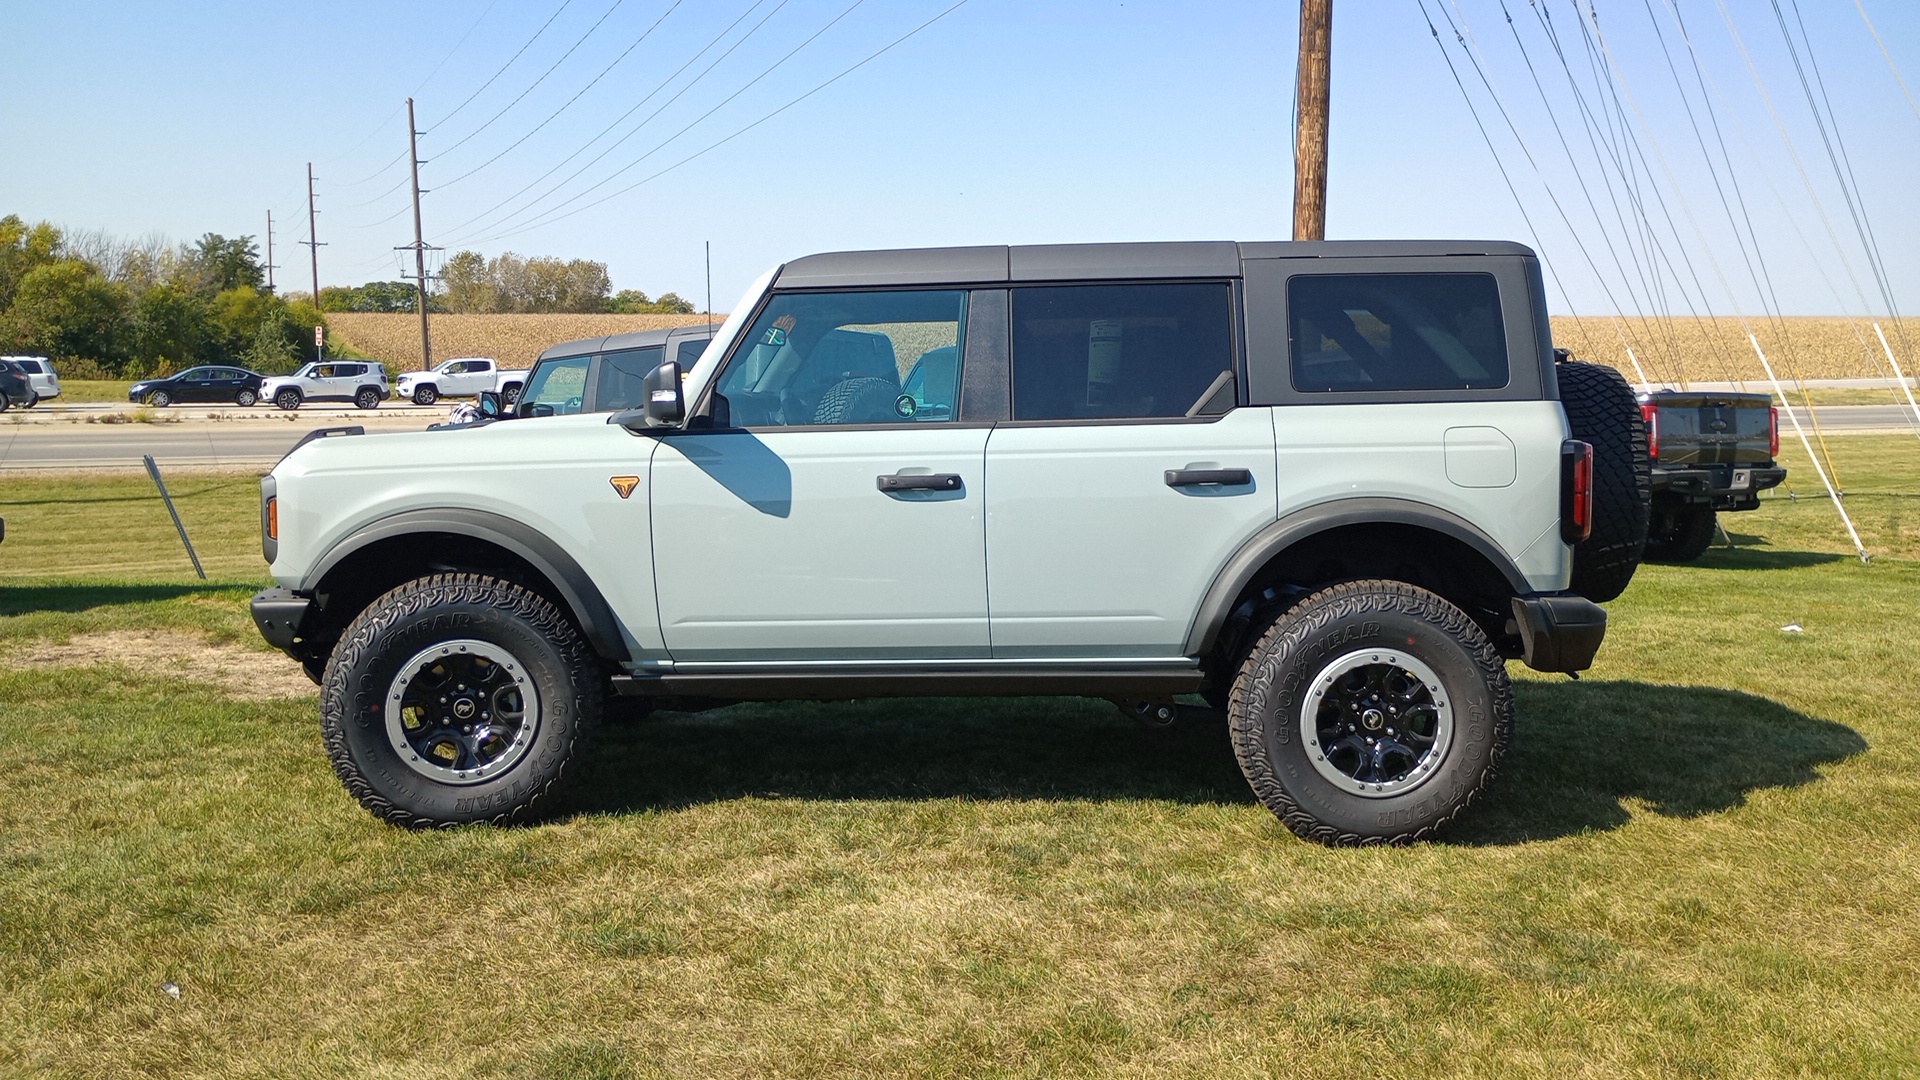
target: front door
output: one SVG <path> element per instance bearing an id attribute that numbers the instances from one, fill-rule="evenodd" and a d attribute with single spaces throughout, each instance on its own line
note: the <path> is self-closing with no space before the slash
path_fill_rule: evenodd
<path id="1" fill-rule="evenodd" d="M 952 289 L 775 294 L 718 375 L 714 394 L 686 430 L 662 436 L 651 470 L 653 547 L 662 632 L 674 661 L 790 661 L 984 658 L 988 655 L 983 458 L 990 427 L 963 425 L 952 400 L 923 401 L 902 393 L 901 378 L 927 352 L 960 347 L 967 294 Z"/>

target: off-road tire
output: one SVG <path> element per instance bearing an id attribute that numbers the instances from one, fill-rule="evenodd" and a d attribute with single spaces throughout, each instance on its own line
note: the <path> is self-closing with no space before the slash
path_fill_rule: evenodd
<path id="1" fill-rule="evenodd" d="M 1337 585 L 1308 596 L 1274 621 L 1250 652 L 1233 685 L 1227 715 L 1234 753 L 1257 798 L 1299 837 L 1327 845 L 1402 844 L 1431 838 L 1466 809 L 1494 777 L 1513 737 L 1513 697 L 1503 660 L 1476 622 L 1434 593 L 1401 582 L 1364 579 Z M 1341 789 L 1318 770 L 1302 732 L 1301 716 L 1317 678 L 1340 659 L 1376 648 L 1381 658 L 1409 658 L 1432 669 L 1444 698 L 1433 699 L 1452 708 L 1448 742 L 1427 765 L 1425 777 L 1403 792 L 1370 797 Z"/>
<path id="2" fill-rule="evenodd" d="M 1712 545 L 1717 531 L 1717 514 L 1710 506 L 1686 505 L 1667 510 L 1656 510 L 1646 546 L 1646 561 L 1665 563 L 1682 563 L 1694 561 Z"/>
<path id="3" fill-rule="evenodd" d="M 165 408 L 171 405 L 171 398 L 169 393 L 163 390 L 150 393 L 147 399 L 147 404 L 157 408 Z"/>
<path id="4" fill-rule="evenodd" d="M 378 408 L 381 398 L 378 391 L 370 387 L 363 388 L 356 392 L 354 403 L 357 407 L 363 410 L 372 410 Z"/>
<path id="5" fill-rule="evenodd" d="M 287 388 L 278 392 L 274 398 L 275 405 L 283 410 L 291 411 L 299 408 L 303 400 L 303 396 L 299 390 L 292 388 Z"/>
<path id="6" fill-rule="evenodd" d="M 251 407 L 257 403 L 258 397 L 254 391 L 250 390 L 241 390 L 236 395 L 235 402 L 238 407 Z"/>
<path id="7" fill-rule="evenodd" d="M 1574 547 L 1571 590 L 1597 603 L 1612 600 L 1625 591 L 1645 552 L 1651 503 L 1650 463 L 1645 428 L 1635 393 L 1619 371 L 1604 365 L 1572 361 L 1556 365 L 1561 399 L 1573 437 L 1593 446 L 1593 523 L 1590 536 Z"/>
<path id="8" fill-rule="evenodd" d="M 874 377 L 861 377 L 842 380 L 829 389 L 816 408 L 813 422 L 819 424 L 842 423 L 883 423 L 904 419 L 893 410 L 901 392 L 898 386 L 885 379 Z"/>
<path id="9" fill-rule="evenodd" d="M 436 387 L 429 385 L 423 385 L 414 390 L 411 399 L 416 405 L 431 406 L 437 402 L 439 395 Z"/>
<path id="10" fill-rule="evenodd" d="M 322 739 L 335 772 L 349 792 L 374 815 L 393 824 L 416 828 L 479 822 L 502 824 L 532 817 L 549 803 L 602 715 L 602 677 L 590 648 L 574 624 L 554 603 L 518 585 L 479 574 L 445 574 L 416 579 L 381 596 L 352 621 L 328 659 L 321 688 Z M 539 698 L 534 736 L 528 750 L 501 773 L 476 783 L 442 783 L 407 765 L 388 734 L 385 703 L 409 659 L 437 643 L 472 639 L 505 650 L 526 672 Z"/>

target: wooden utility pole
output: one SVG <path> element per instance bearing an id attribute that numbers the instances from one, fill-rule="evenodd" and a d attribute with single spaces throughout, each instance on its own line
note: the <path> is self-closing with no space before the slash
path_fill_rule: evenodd
<path id="1" fill-rule="evenodd" d="M 265 268 L 267 275 L 267 288 L 269 292 L 275 292 L 274 271 L 277 267 L 274 261 L 273 247 L 274 237 L 274 231 L 272 213 L 270 208 L 267 212 L 267 255 Z"/>
<path id="2" fill-rule="evenodd" d="M 307 172 L 309 203 L 309 240 L 302 243 L 310 247 L 312 271 L 312 292 L 311 299 L 315 309 L 319 309 L 320 303 L 317 264 L 317 246 L 325 246 L 317 238 L 314 180 L 310 161 L 307 165 Z"/>
<path id="3" fill-rule="evenodd" d="M 1330 64 L 1331 0 L 1301 0 L 1296 92 L 1295 155 L 1295 176 L 1293 240 L 1325 240 Z"/>
<path id="4" fill-rule="evenodd" d="M 429 326 L 427 288 L 424 256 L 426 248 L 423 238 L 418 170 L 420 161 L 417 155 L 417 137 L 419 133 L 414 121 L 414 100 L 410 97 L 406 100 L 409 126 L 409 150 L 411 169 L 413 218 L 415 238 L 413 246 L 416 263 L 417 309 L 419 314 L 423 356 L 423 369 L 431 369 L 433 365 Z"/>

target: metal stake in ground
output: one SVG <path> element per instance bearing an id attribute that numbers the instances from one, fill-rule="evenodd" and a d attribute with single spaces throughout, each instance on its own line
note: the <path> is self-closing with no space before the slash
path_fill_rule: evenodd
<path id="1" fill-rule="evenodd" d="M 166 488 L 160 472 L 152 456 L 143 454 L 143 460 L 146 470 L 154 481 L 199 578 L 205 580 L 206 576 L 181 520 Z"/>

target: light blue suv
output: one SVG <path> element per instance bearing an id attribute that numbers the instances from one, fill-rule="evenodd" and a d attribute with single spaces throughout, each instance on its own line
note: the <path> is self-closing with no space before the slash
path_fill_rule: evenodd
<path id="1" fill-rule="evenodd" d="M 1645 464 L 1630 461 L 1639 413 L 1628 388 L 1554 361 L 1535 256 L 1518 244 L 1409 242 L 1083 245 L 832 253 L 788 262 L 757 281 L 689 372 L 661 363 L 625 412 L 525 417 L 429 432 L 318 439 L 294 450 L 263 482 L 265 549 L 278 585 L 252 601 L 260 630 L 320 681 L 325 745 L 344 784 L 376 815 L 407 826 L 508 820 L 532 813 L 566 773 L 609 692 L 657 701 L 987 694 L 1095 694 L 1162 721 L 1195 694 L 1223 710 L 1252 789 L 1293 831 L 1322 842 L 1405 841 L 1428 836 L 1462 811 L 1493 775 L 1513 728 L 1506 660 L 1568 673 L 1588 667 L 1605 631 L 1601 600 L 1625 588 L 1645 538 Z"/>

